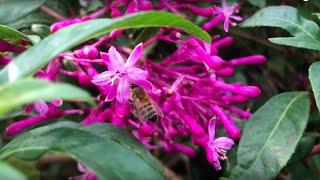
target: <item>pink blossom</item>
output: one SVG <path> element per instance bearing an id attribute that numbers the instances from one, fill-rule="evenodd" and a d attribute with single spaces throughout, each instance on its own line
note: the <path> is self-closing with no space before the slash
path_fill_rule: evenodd
<path id="1" fill-rule="evenodd" d="M 209 160 L 213 165 L 216 170 L 220 170 L 221 168 L 220 160 L 226 160 L 227 158 L 227 151 L 231 149 L 234 144 L 234 141 L 231 139 L 227 137 L 223 137 L 215 138 L 216 121 L 215 119 L 211 119 L 209 122 L 208 130 L 209 136 L 208 146 L 212 151 L 212 156 L 211 154 L 212 159 Z"/>
<path id="2" fill-rule="evenodd" d="M 221 0 L 221 3 L 222 7 L 219 7 L 215 6 L 214 9 L 214 14 L 218 15 L 210 21 L 204 24 L 203 27 L 205 30 L 209 30 L 213 27 L 220 23 L 220 22 L 224 21 L 224 26 L 223 26 L 225 31 L 228 32 L 229 26 L 235 26 L 236 24 L 237 23 L 233 21 L 242 21 L 242 18 L 239 16 L 233 14 L 238 13 L 239 9 L 239 4 L 236 3 L 231 6 L 228 5 L 226 1 L 227 0 Z"/>
<path id="3" fill-rule="evenodd" d="M 118 102 L 123 103 L 127 103 L 129 99 L 130 89 L 130 84 L 135 84 L 144 88 L 147 90 L 152 90 L 153 87 L 151 83 L 147 80 L 148 72 L 139 68 L 135 67 L 135 65 L 141 56 L 143 52 L 143 47 L 141 42 L 140 44 L 136 46 L 128 58 L 126 63 L 123 58 L 113 45 L 109 50 L 107 54 L 101 54 L 105 61 L 108 67 L 108 71 L 103 72 L 93 77 L 92 82 L 96 85 L 100 86 L 103 88 L 106 95 L 106 101 L 112 101 L 115 97 Z"/>

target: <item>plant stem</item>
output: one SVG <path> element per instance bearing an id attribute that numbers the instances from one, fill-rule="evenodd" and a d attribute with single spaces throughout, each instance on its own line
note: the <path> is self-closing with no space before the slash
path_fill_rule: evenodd
<path id="1" fill-rule="evenodd" d="M 54 10 L 45 5 L 44 5 L 40 7 L 41 10 L 47 14 L 60 21 L 61 20 L 63 20 L 68 19 L 62 15 Z"/>

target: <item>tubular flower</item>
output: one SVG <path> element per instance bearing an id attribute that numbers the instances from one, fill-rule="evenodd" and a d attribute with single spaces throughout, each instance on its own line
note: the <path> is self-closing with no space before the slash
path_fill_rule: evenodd
<path id="1" fill-rule="evenodd" d="M 25 109 L 30 116 L 20 121 L 10 124 L 7 129 L 7 134 L 12 136 L 24 130 L 47 120 L 76 113 L 84 116 L 81 122 L 82 126 L 94 123 L 109 123 L 128 130 L 146 147 L 151 151 L 180 152 L 191 157 L 197 153 L 194 145 L 205 152 L 209 163 L 217 170 L 221 169 L 221 160 L 227 159 L 227 153 L 241 137 L 241 129 L 234 123 L 243 120 L 244 124 L 250 117 L 252 113 L 247 109 L 242 109 L 237 106 L 255 98 L 261 94 L 260 88 L 252 85 L 247 85 L 241 82 L 230 83 L 226 78 L 231 77 L 235 74 L 237 67 L 247 65 L 258 65 L 266 62 L 266 57 L 259 55 L 255 55 L 225 59 L 221 54 L 221 49 L 234 43 L 233 38 L 229 36 L 218 38 L 214 35 L 213 42 L 208 43 L 191 36 L 183 39 L 184 32 L 176 28 L 163 27 L 157 33 L 144 42 L 137 45 L 133 50 L 122 45 L 113 44 L 119 37 L 131 40 L 132 36 L 122 29 L 118 29 L 95 40 L 88 41 L 71 52 L 64 52 L 51 61 L 46 70 L 39 70 L 35 77 L 57 82 L 61 74 L 76 80 L 80 86 L 91 90 L 98 107 L 91 108 L 83 104 L 77 104 L 78 109 L 68 109 L 59 106 L 63 101 L 38 102 L 27 105 Z M 221 7 L 207 3 L 207 7 L 195 0 L 163 0 L 159 1 L 139 0 L 121 0 L 117 1 L 105 1 L 106 5 L 95 13 L 81 17 L 54 23 L 51 27 L 51 31 L 55 32 L 72 24 L 94 19 L 106 15 L 112 18 L 141 11 L 154 10 L 166 10 L 186 16 L 191 13 L 203 16 L 206 22 L 202 27 L 208 31 L 224 21 L 224 30 L 228 31 L 229 27 L 235 25 L 237 21 L 241 21 L 241 17 L 234 15 L 240 8 L 239 4 L 227 5 L 226 1 L 222 0 Z M 131 86 L 138 86 L 145 90 L 148 98 L 158 110 L 163 111 L 163 116 L 155 121 L 143 121 L 138 118 L 135 105 L 130 100 Z M 163 41 L 175 47 L 174 51 L 162 53 L 157 59 L 149 58 L 150 56 L 143 57 L 143 49 L 153 44 L 157 47 L 157 40 Z M 95 179 L 94 173 L 79 168 L 85 174 L 79 179 Z M 10 46 L 5 42 L 0 43 L 3 51 L 18 51 Z M 224 130 L 227 137 L 216 137 L 216 129 Z M 8 56 L 0 57 L 0 64 L 4 64 L 11 60 Z M 68 63 L 72 69 L 63 65 Z M 122 56 L 128 56 L 127 61 Z M 152 112 L 152 114 L 159 114 L 159 112 Z M 32 110 L 37 113 L 31 114 Z M 161 48 L 166 50 L 166 46 Z M 214 15 L 213 19 L 209 19 Z"/>

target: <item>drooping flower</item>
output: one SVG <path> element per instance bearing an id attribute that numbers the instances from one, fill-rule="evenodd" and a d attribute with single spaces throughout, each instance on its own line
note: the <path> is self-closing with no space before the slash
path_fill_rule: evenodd
<path id="1" fill-rule="evenodd" d="M 227 151 L 231 149 L 234 144 L 234 141 L 231 139 L 227 137 L 223 137 L 215 138 L 216 119 L 211 119 L 209 122 L 208 131 L 209 135 L 209 139 L 207 144 L 208 146 L 212 151 L 211 157 L 213 159 L 209 160 L 209 161 L 213 163 L 213 165 L 216 170 L 220 170 L 221 168 L 220 160 L 226 160 L 227 158 Z"/>
<path id="2" fill-rule="evenodd" d="M 106 96 L 106 101 L 111 101 L 115 99 L 121 103 L 127 103 L 129 99 L 130 89 L 130 84 L 134 84 L 142 87 L 149 91 L 153 89 L 152 84 L 147 80 L 148 72 L 134 66 L 142 55 L 143 51 L 143 46 L 140 42 L 134 49 L 128 58 L 126 63 L 120 53 L 113 46 L 109 49 L 108 54 L 102 53 L 101 56 L 105 60 L 108 67 L 108 71 L 103 72 L 93 77 L 92 81 L 95 85 L 100 86 L 104 89 Z"/>

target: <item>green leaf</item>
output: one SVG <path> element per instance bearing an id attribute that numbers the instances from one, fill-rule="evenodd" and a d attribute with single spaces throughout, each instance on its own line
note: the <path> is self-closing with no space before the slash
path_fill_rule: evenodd
<path id="1" fill-rule="evenodd" d="M 7 25 L 15 29 L 28 29 L 33 24 L 44 24 L 49 25 L 54 22 L 54 19 L 46 14 L 38 10 L 26 15 L 26 16 L 8 24 Z"/>
<path id="2" fill-rule="evenodd" d="M 0 0 L 0 23 L 2 24 L 6 24 L 21 18 L 37 9 L 47 1 L 45 0 Z"/>
<path id="3" fill-rule="evenodd" d="M 314 13 L 314 16 L 315 14 L 318 18 L 319 20 L 320 18 L 320 13 Z"/>
<path id="4" fill-rule="evenodd" d="M 0 115 L 4 114 L 20 106 L 25 104 L 34 102 L 38 100 L 46 100 L 59 99 L 79 101 L 84 101 L 88 102 L 93 105 L 94 103 L 90 95 L 85 91 L 74 86 L 62 83 L 57 84 L 49 82 L 45 80 L 27 79 L 24 79 L 13 82 L 4 84 L 0 87 Z"/>
<path id="5" fill-rule="evenodd" d="M 0 24 L 0 39 L 27 39 L 27 37 L 22 33 L 16 30 L 6 26 Z"/>
<path id="6" fill-rule="evenodd" d="M 311 84 L 311 85 L 316 102 L 319 112 L 320 110 L 320 61 L 319 61 L 312 64 L 309 69 L 309 77 Z"/>
<path id="7" fill-rule="evenodd" d="M 6 162 L 13 167 L 17 169 L 27 177 L 27 179 L 34 180 L 40 180 L 40 173 L 36 167 L 36 162 L 34 161 L 26 161 L 19 158 L 15 156 L 11 156 L 10 158 L 6 159 Z"/>
<path id="8" fill-rule="evenodd" d="M 42 24 L 34 24 L 31 26 L 31 30 L 37 34 L 42 37 L 45 37 L 51 34 L 50 31 L 50 27 Z"/>
<path id="9" fill-rule="evenodd" d="M 245 124 L 242 137 L 239 144 L 237 155 L 237 161 L 238 163 L 231 177 L 238 180 L 247 179 L 271 179 L 275 177 L 282 167 L 284 167 L 294 152 L 297 145 L 303 133 L 307 123 L 309 114 L 309 108 L 310 104 L 307 92 L 286 92 L 272 97 L 269 101 L 253 114 L 252 118 Z"/>
<path id="10" fill-rule="evenodd" d="M 0 161 L 0 179 L 7 180 L 26 180 L 25 176 L 18 171 L 13 168 L 7 164 L 2 161 Z"/>
<path id="11" fill-rule="evenodd" d="M 266 6 L 266 0 L 248 0 L 249 3 L 255 6 L 262 8 Z"/>
<path id="12" fill-rule="evenodd" d="M 0 151 L 0 159 L 6 158 L 17 153 L 32 154 L 38 154 L 38 158 L 46 152 L 61 152 L 73 158 L 84 165 L 88 170 L 95 172 L 100 179 L 158 179 L 164 179 L 164 173 L 162 167 L 158 161 L 134 138 L 127 131 L 105 123 L 100 123 L 88 126 L 83 126 L 77 123 L 71 122 L 61 122 L 45 126 L 32 130 L 21 135 L 14 139 Z"/>
<path id="13" fill-rule="evenodd" d="M 41 41 L 41 37 L 37 35 L 29 35 L 27 36 L 32 43 L 32 44 L 36 44 L 40 42 Z"/>
<path id="14" fill-rule="evenodd" d="M 293 164 L 301 160 L 307 156 L 311 151 L 313 147 L 316 143 L 319 138 L 317 134 L 309 134 L 301 138 L 294 153 L 288 163 L 289 165 L 292 164 Z"/>
<path id="15" fill-rule="evenodd" d="M 144 27 L 158 27 L 167 26 L 180 28 L 189 33 L 199 38 L 207 41 L 211 41 L 210 35 L 194 24 L 183 17 L 171 13 L 159 11 L 148 11 L 112 19 L 98 19 L 70 26 L 59 31 L 49 36 L 20 55 L 0 72 L 0 83 L 17 79 L 30 75 L 60 53 L 90 39 L 107 33 L 115 29 L 141 28 Z"/>
<path id="16" fill-rule="evenodd" d="M 271 38 L 269 40 L 274 43 L 278 44 L 310 49 L 315 50 L 320 50 L 320 29 L 318 25 L 314 22 L 305 18 L 300 15 L 297 9 L 289 6 L 271 6 L 260 10 L 251 17 L 241 24 L 242 27 L 252 27 L 263 26 L 276 27 L 281 28 L 288 31 L 293 37 L 289 37 Z"/>

